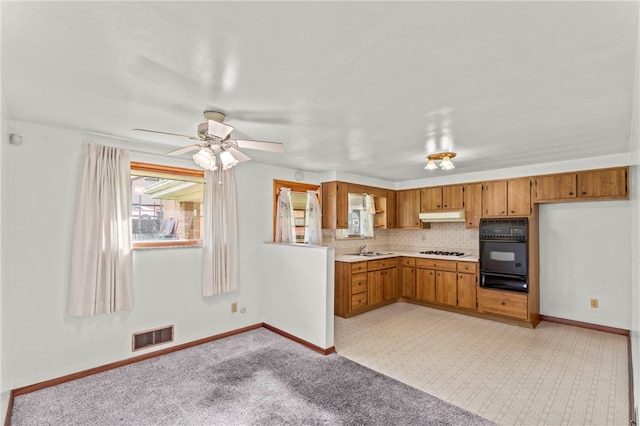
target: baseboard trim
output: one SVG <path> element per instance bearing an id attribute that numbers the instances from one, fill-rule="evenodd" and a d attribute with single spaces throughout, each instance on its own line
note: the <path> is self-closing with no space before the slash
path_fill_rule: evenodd
<path id="1" fill-rule="evenodd" d="M 89 376 L 149 359 L 217 340 L 260 328 L 265 328 L 269 330 L 315 351 L 325 355 L 335 352 L 335 346 L 325 349 L 321 348 L 295 336 L 279 329 L 264 323 L 259 323 L 254 325 L 249 326 L 193 341 L 140 355 L 120 361 L 111 363 L 41 382 L 11 390 L 8 403 L 4 426 L 10 426 L 11 417 L 14 398 L 21 395 Z"/>
<path id="2" fill-rule="evenodd" d="M 540 319 L 544 321 L 553 322 L 568 325 L 584 328 L 616 334 L 625 336 L 629 336 L 630 334 L 629 330 L 625 329 L 618 328 L 606 326 L 572 320 L 560 318 L 544 315 L 540 315 Z"/>
<path id="3" fill-rule="evenodd" d="M 333 346 L 329 348 L 325 349 L 310 343 L 293 335 L 283 331 L 277 328 L 265 323 L 263 327 L 275 333 L 287 338 L 304 346 L 308 348 L 324 355 L 327 355 L 335 352 L 335 347 Z"/>
<path id="4" fill-rule="evenodd" d="M 637 425 L 636 413 L 635 411 L 634 388 L 633 372 L 632 351 L 631 337 L 629 333 L 627 336 L 628 362 L 628 390 L 629 412 L 630 425 Z"/>

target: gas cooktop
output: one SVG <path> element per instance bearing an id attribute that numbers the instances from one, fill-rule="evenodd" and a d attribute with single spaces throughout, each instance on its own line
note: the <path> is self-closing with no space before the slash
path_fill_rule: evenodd
<path id="1" fill-rule="evenodd" d="M 466 254 L 462 252 L 452 251 L 444 251 L 428 250 L 426 251 L 421 251 L 418 253 L 423 254 L 427 254 L 445 256 L 463 256 Z"/>

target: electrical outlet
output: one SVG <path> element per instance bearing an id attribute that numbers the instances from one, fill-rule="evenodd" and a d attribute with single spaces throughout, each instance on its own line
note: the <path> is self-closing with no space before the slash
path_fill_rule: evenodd
<path id="1" fill-rule="evenodd" d="M 590 302 L 590 307 L 593 308 L 598 308 L 598 299 L 591 299 Z"/>
<path id="2" fill-rule="evenodd" d="M 231 305 L 231 312 L 233 313 L 237 312 L 237 302 L 233 302 Z"/>

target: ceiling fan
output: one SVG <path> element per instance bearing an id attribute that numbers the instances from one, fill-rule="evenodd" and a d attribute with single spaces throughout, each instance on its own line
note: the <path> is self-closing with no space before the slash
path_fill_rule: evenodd
<path id="1" fill-rule="evenodd" d="M 216 170 L 219 164 L 226 170 L 241 162 L 251 160 L 249 156 L 241 152 L 238 148 L 268 151 L 273 152 L 283 152 L 283 143 L 252 140 L 231 139 L 232 126 L 225 124 L 226 115 L 218 111 L 205 111 L 204 116 L 207 121 L 199 124 L 197 130 L 197 137 L 167 132 L 144 129 L 132 129 L 135 130 L 184 137 L 201 142 L 171 151 L 167 155 L 180 155 L 200 149 L 193 157 L 194 161 L 200 166 L 208 170 Z"/>

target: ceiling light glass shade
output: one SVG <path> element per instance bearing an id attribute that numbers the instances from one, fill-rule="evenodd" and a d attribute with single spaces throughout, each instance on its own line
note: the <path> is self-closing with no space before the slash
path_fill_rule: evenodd
<path id="1" fill-rule="evenodd" d="M 427 164 L 425 167 L 426 170 L 433 170 L 437 169 L 437 166 L 434 161 L 435 160 L 429 159 Z"/>
<path id="2" fill-rule="evenodd" d="M 195 163 L 204 169 L 213 171 L 217 169 L 215 156 L 213 152 L 208 147 L 204 147 L 197 153 L 193 155 L 193 159 Z"/>
<path id="3" fill-rule="evenodd" d="M 450 170 L 455 168 L 454 165 L 448 156 L 445 156 L 442 160 L 440 166 L 442 170 Z"/>
<path id="4" fill-rule="evenodd" d="M 233 155 L 228 151 L 222 151 L 220 154 L 220 160 L 222 163 L 224 171 L 225 170 L 232 168 L 234 166 L 239 163 L 239 161 L 233 157 Z"/>

